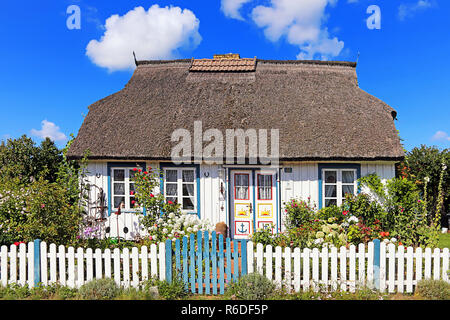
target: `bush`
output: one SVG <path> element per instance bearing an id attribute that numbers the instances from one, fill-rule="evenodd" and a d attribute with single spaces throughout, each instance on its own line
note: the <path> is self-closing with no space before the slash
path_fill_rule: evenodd
<path id="1" fill-rule="evenodd" d="M 95 279 L 81 286 L 79 290 L 79 293 L 82 298 L 88 300 L 110 300 L 115 298 L 120 293 L 120 289 L 117 285 L 113 279 L 107 278 L 102 279 Z"/>
<path id="2" fill-rule="evenodd" d="M 422 297 L 433 300 L 450 300 L 450 284 L 443 280 L 426 279 L 418 282 L 415 293 Z"/>
<path id="3" fill-rule="evenodd" d="M 319 210 L 317 214 L 317 218 L 323 220 L 327 220 L 330 218 L 336 218 L 338 223 L 342 222 L 345 216 L 343 214 L 343 210 L 339 207 L 334 205 L 329 207 L 325 207 Z"/>
<path id="4" fill-rule="evenodd" d="M 269 245 L 273 245 L 274 243 L 274 236 L 272 235 L 272 231 L 269 229 L 259 229 L 252 234 L 251 239 L 254 243 L 262 243 L 264 246 Z"/>
<path id="5" fill-rule="evenodd" d="M 314 219 L 315 213 L 315 206 L 311 205 L 309 199 L 307 201 L 292 199 L 291 201 L 284 203 L 285 207 L 286 217 L 286 227 L 291 228 L 299 227 L 304 224 Z"/>
<path id="6" fill-rule="evenodd" d="M 167 300 L 173 300 L 180 299 L 188 295 L 188 290 L 186 284 L 180 275 L 175 274 L 172 279 L 172 282 L 170 283 L 164 280 L 154 279 L 148 281 L 146 285 L 146 291 L 148 291 L 150 286 L 157 286 L 158 290 L 159 296 Z"/>
<path id="7" fill-rule="evenodd" d="M 231 283 L 227 289 L 227 296 L 234 296 L 239 299 L 246 300 L 260 300 L 269 299 L 275 292 L 275 286 L 273 282 L 268 279 L 264 276 L 258 273 L 252 273 L 246 275 L 242 277 L 236 282 Z"/>

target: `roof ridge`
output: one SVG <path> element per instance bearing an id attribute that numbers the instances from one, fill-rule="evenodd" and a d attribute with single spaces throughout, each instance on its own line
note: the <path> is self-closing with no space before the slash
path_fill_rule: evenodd
<path id="1" fill-rule="evenodd" d="M 266 59 L 250 58 L 228 59 L 225 60 L 204 58 L 195 59 L 194 57 L 190 59 L 182 59 L 160 60 L 140 60 L 136 61 L 136 65 L 157 64 L 182 63 L 191 63 L 194 61 L 254 61 L 263 63 L 284 64 L 314 64 L 319 65 L 342 66 L 356 68 L 358 63 L 349 61 L 333 61 L 311 60 L 282 60 Z"/>

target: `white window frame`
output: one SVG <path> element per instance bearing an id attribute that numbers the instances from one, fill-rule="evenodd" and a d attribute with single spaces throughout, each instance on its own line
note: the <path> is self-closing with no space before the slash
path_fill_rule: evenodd
<path id="1" fill-rule="evenodd" d="M 176 198 L 178 204 L 182 204 L 180 208 L 182 212 L 193 213 L 197 212 L 198 205 L 197 204 L 197 173 L 195 167 L 164 167 L 164 199 L 171 198 Z M 183 184 L 188 184 L 182 181 L 182 171 L 193 171 L 193 182 L 187 182 L 194 186 L 194 192 L 192 197 L 193 201 L 194 209 L 183 209 L 183 198 L 189 198 L 189 196 L 183 196 Z M 167 175 L 166 172 L 169 171 L 177 171 L 177 196 L 167 195 L 167 189 L 166 185 L 167 183 L 166 179 Z M 174 184 L 174 182 L 168 182 L 170 183 Z"/>
<path id="2" fill-rule="evenodd" d="M 121 197 L 125 197 L 125 205 L 120 209 L 128 212 L 134 212 L 141 211 L 141 208 L 137 205 L 133 208 L 131 208 L 131 200 L 130 198 L 135 196 L 130 195 L 130 183 L 132 183 L 130 176 L 130 171 L 133 171 L 134 168 L 141 169 L 140 167 L 132 166 L 134 167 L 111 167 L 111 191 L 110 189 L 111 196 L 112 211 L 117 211 L 117 207 L 114 207 L 114 196 Z M 114 183 L 125 183 L 125 190 L 124 195 L 114 195 Z M 114 172 L 116 170 L 124 170 L 124 181 L 115 181 L 114 178 L 115 177 Z"/>
<path id="3" fill-rule="evenodd" d="M 354 189 L 354 194 L 358 193 L 357 192 L 357 170 L 350 168 L 339 168 L 341 169 L 333 168 L 322 169 L 322 208 L 325 208 L 326 199 L 336 199 L 336 205 L 341 206 L 345 197 L 342 196 L 342 185 L 352 185 Z M 354 179 L 353 183 L 342 183 L 342 171 L 352 171 L 354 175 Z M 336 197 L 326 197 L 325 191 L 326 189 L 325 185 L 336 184 Z M 325 178 L 325 172 L 328 171 L 336 172 L 336 183 L 326 183 Z"/>

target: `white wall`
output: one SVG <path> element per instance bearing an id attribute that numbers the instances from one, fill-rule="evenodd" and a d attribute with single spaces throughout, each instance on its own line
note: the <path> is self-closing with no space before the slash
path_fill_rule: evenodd
<path id="1" fill-rule="evenodd" d="M 221 221 L 228 222 L 227 201 L 228 194 L 226 176 L 226 172 L 220 165 L 209 165 L 203 164 L 200 168 L 200 187 L 201 191 L 200 196 L 201 218 L 208 219 L 211 223 L 215 224 Z M 283 166 L 292 168 L 292 173 L 285 173 L 282 168 L 280 178 L 281 184 L 281 206 L 285 202 L 293 198 L 307 200 L 310 196 L 310 201 L 318 207 L 319 198 L 318 173 L 318 166 L 317 162 L 301 163 L 296 163 L 284 164 Z M 137 235 L 145 236 L 142 230 L 142 226 L 139 222 L 140 215 L 128 213 L 123 213 L 119 216 L 112 214 L 108 218 L 106 209 L 107 221 L 101 223 L 103 234 L 112 237 L 117 237 L 117 220 L 119 220 L 119 236 L 129 239 L 133 239 Z M 107 161 L 90 161 L 87 167 L 87 179 L 90 184 L 103 188 L 106 196 L 106 206 L 108 202 L 108 194 Z M 361 176 L 365 176 L 369 174 L 374 173 L 381 177 L 382 181 L 395 177 L 395 166 L 393 162 L 361 162 Z M 91 201 L 98 199 L 99 188 L 92 186 L 90 194 Z M 94 207 L 95 203 L 88 206 L 89 215 L 93 217 L 96 211 Z M 225 195 L 220 194 L 220 185 L 222 181 L 225 191 Z M 158 163 L 149 163 L 146 165 L 155 168 L 159 168 Z M 124 226 L 128 228 L 129 232 L 125 234 L 123 231 Z M 105 231 L 108 226 L 111 231 L 106 234 Z M 281 213 L 285 210 L 282 208 Z"/>

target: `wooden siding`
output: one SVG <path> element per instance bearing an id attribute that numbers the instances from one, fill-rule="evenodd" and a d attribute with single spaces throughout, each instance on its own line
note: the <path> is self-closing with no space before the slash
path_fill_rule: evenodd
<path id="1" fill-rule="evenodd" d="M 200 205 L 201 209 L 200 218 L 206 219 L 215 224 L 221 221 L 229 222 L 227 205 L 228 193 L 225 168 L 218 165 L 201 164 L 200 169 Z M 292 168 L 292 173 L 286 173 L 284 169 L 280 169 L 280 197 L 281 213 L 284 213 L 283 203 L 293 198 L 307 200 L 310 196 L 310 201 L 318 207 L 319 198 L 318 165 L 317 161 L 308 163 L 302 163 L 282 164 L 282 167 Z M 106 211 L 107 221 L 102 224 L 102 234 L 111 237 L 116 237 L 118 228 L 120 236 L 128 240 L 139 234 L 145 236 L 139 221 L 140 216 L 130 213 L 124 213 L 118 217 L 112 213 L 109 217 Z M 90 161 L 87 167 L 87 180 L 89 184 L 98 186 L 91 188 L 90 195 L 91 202 L 98 198 L 99 188 L 103 188 L 106 198 L 106 205 L 109 198 L 107 161 Z M 395 162 L 359 162 L 361 166 L 361 177 L 375 172 L 384 181 L 395 177 Z M 87 207 L 89 215 L 93 216 L 95 212 L 95 204 L 91 204 Z M 148 162 L 146 167 L 159 168 L 158 163 Z M 220 192 L 221 182 L 225 191 L 223 196 Z M 124 227 L 128 227 L 128 232 L 124 234 Z M 109 233 L 104 232 L 109 226 Z M 117 226 L 117 218 L 119 222 L 119 228 Z"/>

